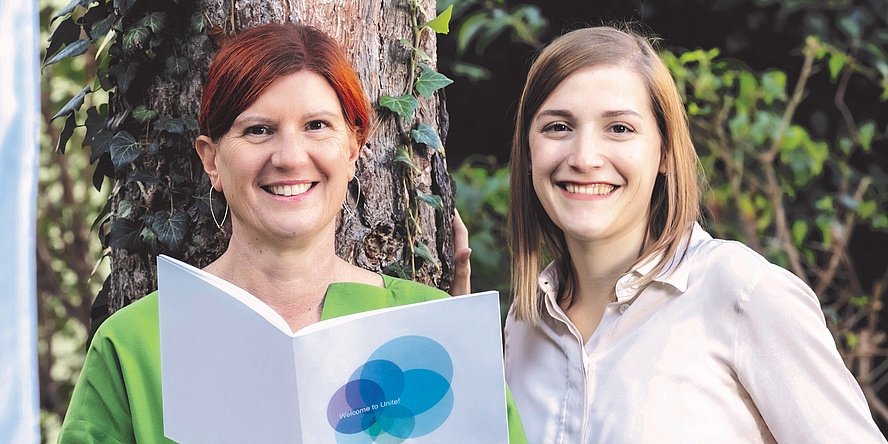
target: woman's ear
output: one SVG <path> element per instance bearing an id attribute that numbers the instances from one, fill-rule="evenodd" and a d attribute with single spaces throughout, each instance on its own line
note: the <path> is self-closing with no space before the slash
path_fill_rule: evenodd
<path id="1" fill-rule="evenodd" d="M 219 175 L 216 163 L 217 149 L 217 145 L 208 135 L 200 135 L 195 142 L 195 149 L 201 159 L 205 172 L 210 177 L 211 185 L 215 190 L 220 192 L 223 191 L 222 185 L 219 179 Z"/>
<path id="2" fill-rule="evenodd" d="M 659 164 L 658 172 L 661 174 L 665 175 L 667 172 L 667 165 L 666 148 L 665 146 L 661 146 L 661 160 Z"/>
<path id="3" fill-rule="evenodd" d="M 356 163 L 361 151 L 361 146 L 359 146 L 357 140 L 353 134 L 349 137 L 348 156 L 348 160 L 349 164 L 348 169 L 349 177 L 354 177 L 356 173 Z"/>

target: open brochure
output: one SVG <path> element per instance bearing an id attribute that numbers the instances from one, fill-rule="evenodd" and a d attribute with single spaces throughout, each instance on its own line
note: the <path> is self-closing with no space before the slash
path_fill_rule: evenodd
<path id="1" fill-rule="evenodd" d="M 487 292 L 365 312 L 316 323 L 294 333 L 275 311 L 241 288 L 187 264 L 165 256 L 158 257 L 158 270 L 163 419 L 165 436 L 179 443 L 414 443 L 508 443 L 499 306 L 497 292 Z"/>

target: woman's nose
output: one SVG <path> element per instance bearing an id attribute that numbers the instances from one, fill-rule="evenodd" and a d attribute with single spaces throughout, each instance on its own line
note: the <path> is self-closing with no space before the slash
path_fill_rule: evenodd
<path id="1" fill-rule="evenodd" d="M 277 168 L 285 169 L 300 165 L 306 161 L 307 155 L 305 144 L 295 133 L 288 131 L 282 131 L 278 136 L 271 158 L 271 165 Z"/>
<path id="2" fill-rule="evenodd" d="M 602 166 L 605 161 L 602 142 L 591 135 L 584 134 L 577 138 L 572 151 L 568 159 L 568 165 L 573 169 L 577 171 L 584 172 Z"/>

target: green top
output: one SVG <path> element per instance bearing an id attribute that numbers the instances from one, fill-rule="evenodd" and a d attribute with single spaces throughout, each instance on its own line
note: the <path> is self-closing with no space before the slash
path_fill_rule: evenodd
<path id="1" fill-rule="evenodd" d="M 163 434 L 157 292 L 155 292 L 124 308 L 107 319 L 98 329 L 88 351 L 85 363 L 75 388 L 59 437 L 58 443 L 172 443 Z M 353 283 L 336 283 L 329 285 L 322 312 L 322 320 L 376 309 L 404 305 L 447 297 L 445 292 L 417 283 L 383 275 L 385 288 Z M 518 412 L 511 394 L 507 389 L 507 404 L 510 442 L 523 444 L 527 441 Z"/>

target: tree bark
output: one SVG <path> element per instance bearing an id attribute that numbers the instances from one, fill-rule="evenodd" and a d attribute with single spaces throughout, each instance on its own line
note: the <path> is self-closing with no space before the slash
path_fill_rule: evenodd
<path id="1" fill-rule="evenodd" d="M 376 112 L 374 130 L 362 150 L 358 165 L 359 195 L 352 189 L 346 205 L 354 205 L 352 218 L 345 213 L 337 233 L 337 254 L 350 262 L 380 273 L 393 262 L 404 263 L 411 251 L 407 245 L 406 198 L 401 184 L 402 166 L 394 162 L 397 147 L 406 143 L 399 139 L 395 117 L 376 103 L 381 95 L 397 96 L 408 93 L 409 49 L 398 41 L 412 36 L 409 12 L 405 0 L 287 0 L 273 1 L 251 0 L 197 0 L 190 4 L 182 3 L 183 9 L 194 8 L 203 12 L 215 30 L 208 35 L 189 35 L 187 29 L 169 31 L 182 33 L 175 36 L 178 55 L 188 58 L 191 64 L 187 74 L 176 79 L 165 73 L 150 82 L 144 94 L 144 105 L 164 116 L 198 116 L 201 90 L 207 69 L 218 47 L 213 38 L 268 22 L 292 22 L 308 24 L 320 28 L 341 44 L 358 75 Z M 133 254 L 121 249 L 112 249 L 109 304 L 111 312 L 156 289 L 155 253 L 170 254 L 201 268 L 214 260 L 226 249 L 229 230 L 223 232 L 218 229 L 209 214 L 193 204 L 172 201 L 176 208 L 189 214 L 191 225 L 183 246 L 179 250 Z M 447 290 L 452 276 L 452 243 L 453 189 L 444 157 L 434 150 L 417 150 L 413 160 L 422 172 L 414 181 L 416 189 L 443 197 L 445 212 L 438 213 L 428 205 L 420 203 L 421 240 L 436 255 L 440 266 L 423 262 L 417 269 L 416 280 Z M 119 176 L 114 191 L 114 209 L 124 200 L 143 204 L 150 209 L 170 208 L 170 198 L 162 190 L 166 178 L 183 175 L 206 185 L 207 180 L 193 148 L 187 152 L 165 151 L 162 144 L 160 153 L 140 160 L 153 169 L 161 180 L 150 186 Z M 421 107 L 415 118 L 435 126 L 443 141 L 447 130 L 447 117 L 442 97 L 427 101 L 420 96 Z M 424 30 L 421 49 L 435 59 L 436 39 L 432 30 Z M 423 9 L 434 15 L 435 1 L 422 0 Z M 434 18 L 419 16 L 420 23 Z M 149 130 L 149 138 L 158 138 Z M 128 103 L 134 108 L 140 103 Z M 193 11 L 182 11 L 190 16 Z"/>

